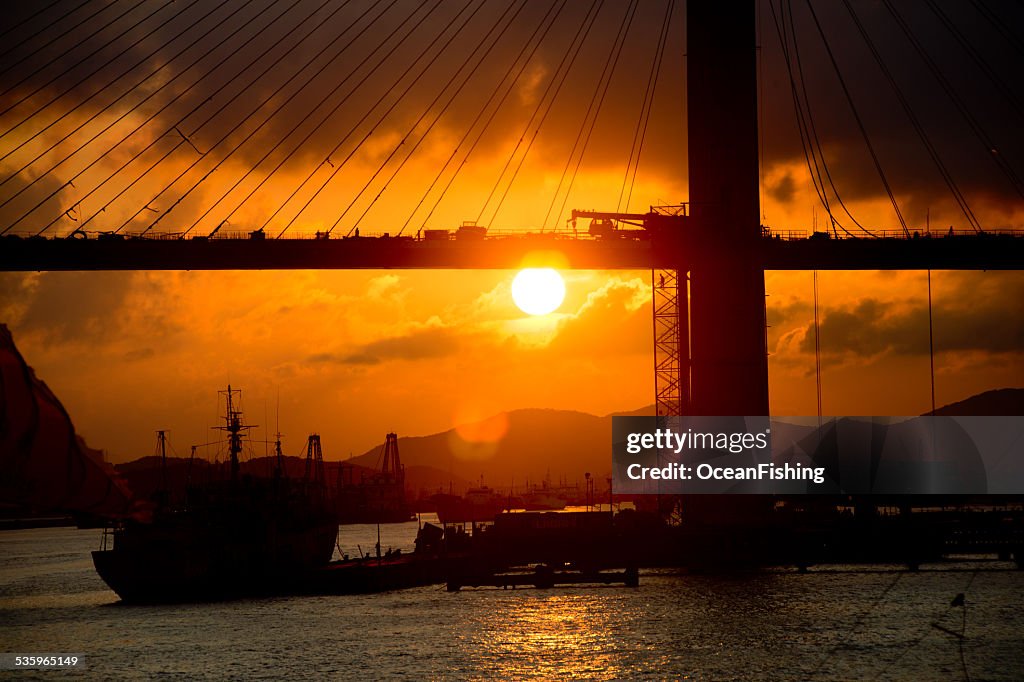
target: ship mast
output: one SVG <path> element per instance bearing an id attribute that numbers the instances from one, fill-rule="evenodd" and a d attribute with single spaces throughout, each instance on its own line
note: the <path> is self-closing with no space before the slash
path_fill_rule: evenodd
<path id="1" fill-rule="evenodd" d="M 281 445 L 281 440 L 282 434 L 278 431 L 275 435 L 276 438 L 275 443 L 275 456 L 276 460 L 275 471 L 275 477 L 279 478 L 283 475 L 284 469 L 284 458 Z"/>
<path id="2" fill-rule="evenodd" d="M 156 492 L 155 497 L 157 504 L 162 506 L 168 504 L 170 500 L 170 490 L 167 463 L 166 447 L 167 441 L 165 430 L 157 430 L 157 453 L 160 457 L 161 469 L 161 484 L 160 489 Z"/>
<path id="3" fill-rule="evenodd" d="M 169 490 L 166 453 L 166 430 L 157 430 L 157 445 L 161 460 L 162 490 L 163 495 L 167 495 Z"/>
<path id="4" fill-rule="evenodd" d="M 226 395 L 226 402 L 225 427 L 214 427 L 219 430 L 226 431 L 229 435 L 229 451 L 232 481 L 237 480 L 240 464 L 239 456 L 242 450 L 242 432 L 254 427 L 252 425 L 243 425 L 240 407 L 236 409 L 234 400 L 236 393 L 240 403 L 241 395 L 241 389 L 233 390 L 229 384 L 227 390 L 219 392 Z"/>

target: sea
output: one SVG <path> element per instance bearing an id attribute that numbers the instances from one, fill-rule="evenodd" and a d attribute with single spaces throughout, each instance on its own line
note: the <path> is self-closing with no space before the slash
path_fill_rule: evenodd
<path id="1" fill-rule="evenodd" d="M 645 679 L 722 680 L 1024 680 L 1024 574 L 1010 563 L 968 560 L 907 571 L 899 566 L 826 566 L 803 573 L 787 570 L 721 575 L 690 575 L 676 570 L 643 570 L 639 587 L 583 586 L 510 590 L 479 588 L 450 593 L 441 585 L 371 595 L 271 598 L 169 606 L 122 605 L 93 570 L 90 552 L 101 547 L 102 531 L 66 527 L 0 531 L 0 654 L 79 654 L 84 666 L 73 670 L 0 671 L 0 677 L 16 679 L 292 679 L 302 677 L 349 680 L 406 679 L 472 680 Z M 377 526 L 343 526 L 339 534 L 338 552 L 351 555 L 375 551 Z M 416 522 L 379 526 L 381 546 L 412 551 Z"/>

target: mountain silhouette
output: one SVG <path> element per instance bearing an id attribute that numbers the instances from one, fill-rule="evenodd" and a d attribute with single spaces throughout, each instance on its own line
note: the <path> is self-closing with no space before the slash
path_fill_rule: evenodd
<path id="1" fill-rule="evenodd" d="M 599 489 L 611 470 L 611 428 L 613 416 L 648 416 L 654 413 L 653 405 L 634 410 L 599 416 L 576 411 L 549 409 L 523 409 L 497 414 L 487 419 L 424 436 L 399 436 L 399 448 L 406 471 L 406 488 L 415 496 L 439 491 L 461 493 L 471 486 L 483 483 L 492 487 L 506 489 L 513 484 L 520 490 L 528 482 L 538 485 L 547 478 L 554 484 L 582 485 L 586 471 L 597 479 Z M 996 416 L 1024 414 L 1024 388 L 1005 388 L 982 393 L 937 409 L 935 414 L 955 416 L 990 415 Z M 147 457 L 116 466 L 131 482 L 140 483 L 139 478 L 147 478 L 144 490 L 154 487 L 158 478 L 159 458 Z M 380 445 L 343 462 L 367 471 L 380 469 Z M 795 443 L 814 428 L 772 420 L 773 433 L 785 434 Z M 259 458 L 242 466 L 257 475 L 273 466 Z M 291 475 L 302 476 L 304 464 L 300 459 L 289 457 L 286 465 Z M 184 461 L 172 464 L 172 479 L 184 476 Z M 333 481 L 339 461 L 327 461 L 327 478 Z"/>
<path id="2" fill-rule="evenodd" d="M 960 401 L 937 408 L 933 414 L 940 416 L 1011 416 L 1024 415 L 1024 388 L 1004 388 L 984 392 Z"/>
<path id="3" fill-rule="evenodd" d="M 446 471 L 479 484 L 482 476 L 483 483 L 492 487 L 507 488 L 514 483 L 517 489 L 528 482 L 539 484 L 548 477 L 554 486 L 563 480 L 569 485 L 579 484 L 582 489 L 585 472 L 602 479 L 611 474 L 611 415 L 601 417 L 576 411 L 547 409 L 523 409 L 495 415 L 487 419 L 426 436 L 400 437 L 398 446 L 405 466 L 425 466 Z M 375 467 L 379 454 L 378 446 L 348 461 L 364 466 Z"/>

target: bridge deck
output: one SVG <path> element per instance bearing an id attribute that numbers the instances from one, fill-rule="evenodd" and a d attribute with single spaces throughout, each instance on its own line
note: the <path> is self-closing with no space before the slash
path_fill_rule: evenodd
<path id="1" fill-rule="evenodd" d="M 515 269 L 530 265 L 548 264 L 570 269 L 626 269 L 679 268 L 700 257 L 698 249 L 674 240 L 626 239 L 578 239 L 542 234 L 463 240 L 437 241 L 387 237 L 364 237 L 329 240 L 317 239 L 80 239 L 0 238 L 0 271 L 87 270 L 235 270 L 290 269 Z M 1009 270 L 1024 269 L 1024 237 L 997 234 L 905 239 L 762 239 L 758 247 L 765 270 L 982 269 Z"/>

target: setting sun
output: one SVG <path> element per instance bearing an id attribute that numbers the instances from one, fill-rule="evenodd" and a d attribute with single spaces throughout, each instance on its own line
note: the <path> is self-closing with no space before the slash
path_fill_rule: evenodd
<path id="1" fill-rule="evenodd" d="M 555 311 L 561 304 L 565 295 L 565 284 L 560 274 L 552 268 L 528 268 L 519 272 L 512 282 L 511 291 L 514 302 L 523 312 L 533 315 L 543 315 Z"/>

